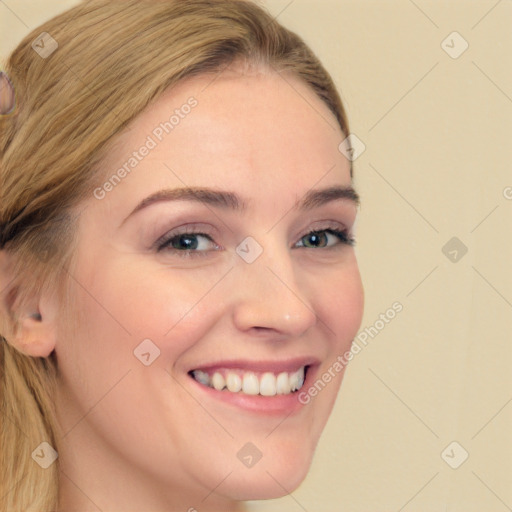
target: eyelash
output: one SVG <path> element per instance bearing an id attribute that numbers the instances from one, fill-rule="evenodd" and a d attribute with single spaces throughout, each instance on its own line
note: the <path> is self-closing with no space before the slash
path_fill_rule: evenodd
<path id="1" fill-rule="evenodd" d="M 206 250 L 176 249 L 168 246 L 173 241 L 180 237 L 189 236 L 202 236 L 208 239 L 210 242 L 215 243 L 211 236 L 205 233 L 191 230 L 177 233 L 171 233 L 166 235 L 156 242 L 156 249 L 158 253 L 164 251 L 174 253 L 182 257 L 201 257 L 206 256 L 212 251 Z M 348 230 L 341 230 L 334 228 L 326 228 L 320 229 L 311 230 L 300 238 L 301 240 L 314 234 L 321 234 L 325 233 L 333 235 L 339 239 L 339 243 L 325 247 L 319 247 L 315 249 L 332 249 L 340 245 L 355 246 L 355 239 L 349 234 Z M 302 246 L 298 248 L 303 248 L 307 249 L 308 247 Z"/>

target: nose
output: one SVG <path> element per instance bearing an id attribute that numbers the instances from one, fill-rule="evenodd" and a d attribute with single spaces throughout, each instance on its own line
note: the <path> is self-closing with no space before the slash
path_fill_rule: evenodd
<path id="1" fill-rule="evenodd" d="M 287 337 L 298 337 L 317 323 L 317 316 L 309 299 L 307 291 L 299 282 L 297 272 L 294 268 L 290 252 L 285 248 L 271 252 L 267 247 L 258 259 L 250 264 L 240 259 L 237 263 L 235 273 L 236 284 L 231 296 L 233 301 L 233 320 L 236 327 L 243 332 L 254 331 L 267 331 Z"/>

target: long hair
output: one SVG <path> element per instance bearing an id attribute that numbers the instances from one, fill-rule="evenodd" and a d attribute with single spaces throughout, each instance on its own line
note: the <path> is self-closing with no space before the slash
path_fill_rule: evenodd
<path id="1" fill-rule="evenodd" d="M 309 85 L 334 115 L 343 133 L 349 133 L 345 111 L 333 81 L 318 59 L 301 38 L 278 23 L 262 8 L 248 0 L 92 0 L 80 4 L 40 26 L 26 37 L 11 54 L 4 68 L 15 91 L 16 105 L 11 113 L 0 116 L 0 248 L 12 255 L 12 283 L 0 283 L 11 309 L 0 318 L 0 504 L 1 510 L 48 512 L 57 509 L 59 492 L 58 460 L 45 470 L 35 463 L 31 455 L 41 442 L 46 441 L 59 452 L 59 442 L 53 400 L 57 371 L 56 357 L 41 358 L 24 355 L 8 342 L 18 327 L 17 312 L 28 298 L 45 290 L 64 290 L 67 276 L 65 270 L 73 255 L 77 220 L 68 212 L 82 200 L 90 196 L 100 177 L 100 164 L 115 137 L 146 107 L 156 101 L 163 92 L 189 77 L 206 73 L 218 73 L 235 60 L 262 65 L 279 72 L 289 71 Z"/>

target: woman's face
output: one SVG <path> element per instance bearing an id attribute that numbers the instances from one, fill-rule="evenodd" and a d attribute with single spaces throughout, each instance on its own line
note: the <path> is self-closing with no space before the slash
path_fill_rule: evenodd
<path id="1" fill-rule="evenodd" d="M 74 330 L 68 317 L 62 324 L 56 347 L 60 376 L 58 406 L 65 437 L 60 459 L 65 473 L 101 509 L 118 493 L 131 509 L 141 488 L 152 488 L 152 501 L 182 495 L 184 506 L 198 508 L 230 497 L 239 500 L 278 497 L 294 489 L 305 478 L 317 441 L 333 406 L 344 373 L 334 363 L 348 350 L 361 322 L 363 306 L 363 291 L 353 246 L 347 243 L 358 210 L 350 191 L 349 161 L 337 150 L 344 137 L 328 108 L 305 84 L 290 75 L 223 73 L 217 80 L 206 76 L 191 78 L 163 96 L 132 123 L 101 167 L 110 182 L 101 182 L 92 196 L 81 204 L 76 257 L 70 273 Z M 332 377 L 313 398 L 305 392 L 327 372 Z M 152 509 L 148 501 L 139 510 Z M 305 384 L 300 375 L 306 367 Z"/>

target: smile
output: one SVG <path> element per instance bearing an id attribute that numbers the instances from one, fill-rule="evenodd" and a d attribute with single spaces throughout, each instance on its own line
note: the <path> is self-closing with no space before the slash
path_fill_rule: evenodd
<path id="1" fill-rule="evenodd" d="M 277 395 L 289 395 L 299 390 L 303 387 L 308 366 L 301 366 L 298 370 L 291 372 L 284 371 L 277 373 L 269 371 L 264 372 L 246 371 L 240 369 L 218 368 L 213 371 L 199 370 L 199 369 L 191 371 L 190 374 L 196 381 L 204 386 L 229 393 L 252 395 L 258 395 L 270 397 Z"/>

